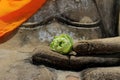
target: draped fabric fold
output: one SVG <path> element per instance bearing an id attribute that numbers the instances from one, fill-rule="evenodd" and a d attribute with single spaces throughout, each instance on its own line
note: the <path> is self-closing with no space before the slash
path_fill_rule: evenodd
<path id="1" fill-rule="evenodd" d="M 40 9 L 47 0 L 0 0 L 0 40 L 2 40 L 1 38 L 7 35 L 9 35 L 9 33 L 10 33 L 14 30 L 24 22 L 30 17 L 39 9 Z"/>

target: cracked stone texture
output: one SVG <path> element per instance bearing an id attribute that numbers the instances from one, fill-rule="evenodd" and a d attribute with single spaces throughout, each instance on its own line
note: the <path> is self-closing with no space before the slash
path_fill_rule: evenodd
<path id="1" fill-rule="evenodd" d="M 107 37 L 111 36 L 115 36 L 117 35 L 116 31 L 116 27 L 112 27 L 114 26 L 112 25 L 117 26 L 117 20 L 116 22 L 117 17 L 117 13 L 118 14 L 116 10 L 118 10 L 116 6 L 113 5 L 118 2 L 114 1 L 116 0 L 94 0 L 96 1 L 96 5 L 93 0 L 68 0 L 70 1 L 64 0 L 48 0 L 44 7 L 39 11 L 32 17 L 27 21 L 30 22 L 40 22 L 44 21 L 46 24 L 48 20 L 49 21 L 54 20 L 55 16 L 59 17 L 62 16 L 63 16 L 70 20 L 80 22 L 81 19 L 86 16 L 91 18 L 93 22 L 94 21 L 95 21 L 99 19 L 102 20 L 102 27 L 100 24 L 99 28 L 103 30 L 102 31 Z"/>
<path id="2" fill-rule="evenodd" d="M 98 27 L 94 28 L 89 28 L 91 29 L 85 28 L 73 28 L 73 26 L 67 25 L 53 20 L 52 22 L 46 25 L 41 26 L 37 26 L 33 28 L 27 27 L 28 28 L 24 27 L 19 28 L 18 32 L 13 34 L 15 35 L 7 41 L 3 43 L 0 44 L 0 80 L 120 80 L 120 68 L 119 66 L 115 67 L 108 67 L 90 68 L 78 71 L 71 71 L 55 69 L 47 66 L 45 66 L 42 64 L 38 66 L 39 65 L 33 65 L 31 61 L 31 58 L 34 53 L 33 52 L 37 47 L 45 45 L 46 46 L 50 45 L 48 43 L 52 40 L 53 36 L 58 35 L 62 33 L 66 33 L 71 35 L 74 39 L 76 41 L 84 39 L 90 39 L 101 38 L 101 32 Z M 45 19 L 49 18 L 50 21 L 52 19 L 50 18 L 56 15 L 56 9 L 54 8 L 55 2 L 49 0 L 45 7 L 44 6 L 41 13 L 41 11 L 37 13 L 39 15 L 34 15 L 29 21 L 33 22 L 36 21 L 40 21 L 45 18 Z M 67 13 L 66 16 L 68 16 L 71 18 L 75 17 L 74 18 L 74 20 L 78 19 L 75 14 L 74 16 Z M 72 0 L 70 1 L 69 2 L 65 0 L 68 4 L 70 2 L 72 6 L 74 3 Z M 74 0 L 78 2 L 81 1 L 83 1 L 84 2 L 88 0 Z M 111 33 L 113 36 L 114 31 L 111 30 L 109 33 Z M 102 6 L 106 8 L 105 9 L 109 7 L 110 6 Z M 71 12 L 78 15 L 79 13 L 74 12 Z M 58 0 L 61 1 L 59 2 L 64 2 L 64 0 Z M 109 17 L 110 13 L 109 15 L 104 18 L 107 19 L 106 17 Z M 49 10 L 45 10 L 46 8 L 48 9 L 49 7 Z M 43 16 L 44 13 L 49 13 L 44 15 Z M 109 1 L 105 0 L 103 0 L 107 2 Z M 107 22 L 108 24 L 111 20 Z M 51 14 L 51 16 L 49 15 L 47 14 Z M 53 0 L 56 1 L 58 1 L 57 0 Z M 103 2 L 101 0 L 99 1 Z M 75 12 L 77 10 L 76 8 Z M 95 60 L 91 61 L 94 62 L 94 61 Z M 47 17 L 45 16 L 48 15 Z M 109 0 L 111 1 L 113 0 Z"/>
<path id="3" fill-rule="evenodd" d="M 120 80 L 120 67 L 115 67 L 111 68 L 95 68 L 86 70 L 82 72 L 82 79 L 85 80 Z"/>
<path id="4" fill-rule="evenodd" d="M 69 80 L 98 80 L 99 77 L 100 79 L 101 80 L 109 80 L 107 79 L 114 80 L 119 80 L 119 75 L 120 73 L 119 66 L 117 67 L 95 68 L 91 68 L 77 71 L 67 70 L 63 70 L 52 68 L 47 66 L 43 66 L 43 64 L 39 65 L 33 65 L 31 61 L 31 57 L 35 54 L 33 53 L 37 47 L 47 46 L 49 45 L 48 43 L 44 43 L 40 41 L 39 40 L 36 36 L 33 35 L 37 34 L 37 31 L 35 30 L 30 28 L 29 30 L 28 28 L 26 29 L 20 28 L 16 34 L 10 39 L 6 42 L 1 44 L 0 47 L 0 73 L 0 80 Z M 83 62 L 86 59 L 84 58 L 81 58 L 81 61 L 84 59 Z M 33 33 L 34 31 L 34 34 L 30 34 Z M 87 58 L 89 57 L 85 57 Z M 93 60 L 92 62 L 94 62 Z M 98 77 L 95 77 L 96 76 Z"/>
<path id="5" fill-rule="evenodd" d="M 116 67 L 100 68 L 101 67 L 97 68 L 91 68 L 80 71 L 71 71 L 59 70 L 48 67 L 41 65 L 38 66 L 31 64 L 30 59 L 29 61 L 31 53 L 24 53 L 16 51 L 8 50 L 9 51 L 0 49 L 0 60 L 1 58 L 0 63 L 1 63 L 0 68 L 0 80 L 119 80 L 120 78 L 120 67 Z"/>

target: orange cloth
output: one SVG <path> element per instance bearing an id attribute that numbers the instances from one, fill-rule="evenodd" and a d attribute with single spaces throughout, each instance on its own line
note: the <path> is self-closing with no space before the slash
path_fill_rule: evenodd
<path id="1" fill-rule="evenodd" d="M 0 40 L 2 40 L 1 38 L 9 34 L 10 33 L 24 22 L 35 13 L 38 9 L 42 7 L 42 5 L 48 0 L 0 0 Z"/>

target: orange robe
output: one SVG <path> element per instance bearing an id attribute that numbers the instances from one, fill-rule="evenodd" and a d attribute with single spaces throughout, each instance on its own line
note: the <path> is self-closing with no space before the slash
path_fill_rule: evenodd
<path id="1" fill-rule="evenodd" d="M 24 22 L 30 17 L 39 9 L 43 6 L 42 5 L 48 0 L 0 0 L 0 40 L 2 40 L 2 38 L 3 38 L 14 30 Z"/>

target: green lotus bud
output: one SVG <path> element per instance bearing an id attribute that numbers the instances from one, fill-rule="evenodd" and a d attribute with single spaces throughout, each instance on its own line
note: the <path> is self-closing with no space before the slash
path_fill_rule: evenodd
<path id="1" fill-rule="evenodd" d="M 61 34 L 60 36 L 55 36 L 53 40 L 50 45 L 51 50 L 58 52 L 62 54 L 66 54 L 70 52 L 72 48 L 73 44 L 73 40 L 69 35 L 65 34 Z"/>

